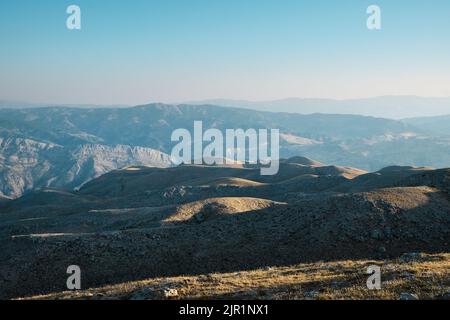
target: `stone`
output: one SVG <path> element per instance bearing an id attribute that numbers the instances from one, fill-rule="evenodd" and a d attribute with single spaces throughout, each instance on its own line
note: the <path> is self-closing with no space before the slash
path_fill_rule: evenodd
<path id="1" fill-rule="evenodd" d="M 174 289 L 166 288 L 163 292 L 165 300 L 166 299 L 174 299 L 178 298 L 179 294 L 178 295 L 178 290 Z"/>
<path id="2" fill-rule="evenodd" d="M 307 291 L 309 292 L 305 292 L 304 295 L 307 298 L 315 299 L 316 298 L 319 296 L 319 292 L 317 291 Z"/>
<path id="3" fill-rule="evenodd" d="M 386 251 L 387 251 L 385 247 L 382 246 L 378 248 L 378 252 L 381 253 L 386 253 Z"/>
<path id="4" fill-rule="evenodd" d="M 415 275 L 411 273 L 404 271 L 406 272 L 402 272 L 400 275 L 400 277 L 409 279 L 413 280 L 411 279 L 415 279 Z"/>
<path id="5" fill-rule="evenodd" d="M 401 256 L 400 259 L 401 262 L 410 262 L 419 261 L 423 259 L 423 255 L 421 253 L 417 253 L 413 252 L 414 253 L 406 253 Z"/>
<path id="6" fill-rule="evenodd" d="M 416 294 L 406 293 L 401 293 L 400 298 L 400 300 L 419 300 L 419 298 Z"/>
<path id="7" fill-rule="evenodd" d="M 383 239 L 383 235 L 381 231 L 377 229 L 375 229 L 371 231 L 371 235 L 370 235 L 373 240 L 381 240 Z"/>
<path id="8" fill-rule="evenodd" d="M 196 222 L 201 223 L 205 221 L 205 216 L 204 214 L 200 212 L 200 214 L 199 212 L 196 216 L 195 214 L 195 218 Z"/>

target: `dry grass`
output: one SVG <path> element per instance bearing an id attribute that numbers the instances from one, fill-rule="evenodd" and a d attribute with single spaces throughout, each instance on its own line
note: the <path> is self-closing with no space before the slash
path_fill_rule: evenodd
<path id="1" fill-rule="evenodd" d="M 237 197 L 230 197 L 226 198 L 213 198 L 194 202 L 182 205 L 177 208 L 176 213 L 169 217 L 163 222 L 173 222 L 188 221 L 198 214 L 202 214 L 204 219 L 212 218 L 213 216 L 222 215 L 229 215 L 255 211 L 269 208 L 279 203 L 264 199 Z"/>
<path id="2" fill-rule="evenodd" d="M 398 299 L 402 293 L 416 294 L 420 299 L 441 299 L 449 296 L 450 284 L 450 253 L 430 255 L 422 254 L 420 259 L 414 261 L 406 262 L 400 259 L 385 261 L 351 261 L 321 262 L 284 267 L 273 267 L 251 271 L 228 273 L 153 279 L 116 285 L 76 292 L 66 292 L 34 297 L 30 299 L 160 299 L 165 297 L 160 293 L 167 289 L 176 289 L 178 293 L 178 299 L 324 299 L 328 300 L 347 299 Z M 366 283 L 368 277 L 366 273 L 368 265 L 381 265 L 382 275 L 382 290 L 367 290 Z"/>
<path id="3" fill-rule="evenodd" d="M 245 187 L 253 187 L 262 186 L 266 185 L 266 184 L 247 179 L 238 178 L 234 177 L 225 177 L 227 178 L 223 178 L 212 181 L 205 185 L 210 186 L 226 186 Z"/>

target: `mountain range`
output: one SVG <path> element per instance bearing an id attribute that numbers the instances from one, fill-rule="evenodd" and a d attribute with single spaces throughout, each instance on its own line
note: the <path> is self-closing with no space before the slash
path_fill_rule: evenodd
<path id="1" fill-rule="evenodd" d="M 446 124 L 446 117 L 412 119 L 405 121 L 354 115 L 316 114 L 309 115 L 267 112 L 207 105 L 200 106 L 154 104 L 129 108 L 80 108 L 58 107 L 18 109 L 0 109 L 0 193 L 2 197 L 16 198 L 35 189 L 49 187 L 72 190 L 105 173 L 131 165 L 166 167 L 172 166 L 169 155 L 173 146 L 170 140 L 171 134 L 175 129 L 184 128 L 192 131 L 194 121 L 203 121 L 204 128 L 216 128 L 222 130 L 236 128 L 279 128 L 281 133 L 281 157 L 288 158 L 300 154 L 321 161 L 373 171 L 392 165 L 415 166 L 427 166 L 437 168 L 447 167 L 450 162 L 450 136 Z"/>
<path id="2" fill-rule="evenodd" d="M 175 105 L 153 104 L 128 108 L 75 108 L 63 107 L 0 109 L 0 280 L 0 299 L 26 297 L 73 298 L 74 293 L 66 293 L 67 266 L 76 264 L 81 267 L 83 288 L 93 288 L 79 294 L 79 298 L 116 299 L 203 298 L 207 297 L 294 298 L 378 298 L 380 293 L 354 289 L 366 284 L 366 266 L 376 260 L 385 267 L 384 297 L 396 298 L 412 292 L 424 298 L 439 299 L 448 295 L 448 250 L 450 239 L 450 137 L 443 117 L 396 120 L 356 115 L 283 113 L 206 105 Z M 173 165 L 169 155 L 173 145 L 170 140 L 173 130 L 183 128 L 192 131 L 194 121 L 203 121 L 203 127 L 221 129 L 280 129 L 281 151 L 280 171 L 274 176 L 261 176 L 259 165 L 243 163 L 232 165 Z M 253 284 L 248 283 L 253 275 L 259 275 Z"/>
<path id="3" fill-rule="evenodd" d="M 368 116 L 400 120 L 401 119 L 447 115 L 450 113 L 450 97 L 441 97 L 439 98 L 411 96 L 383 96 L 370 98 L 340 100 L 332 99 L 295 98 L 267 101 L 257 101 L 218 99 L 188 102 L 189 104 L 200 105 L 209 104 L 223 106 L 246 108 L 262 111 L 281 112 L 308 114 L 314 113 L 337 114 L 348 114 Z"/>
<path id="4" fill-rule="evenodd" d="M 328 114 L 343 114 L 360 115 L 399 120 L 404 119 L 442 116 L 450 114 L 450 97 L 430 97 L 408 96 L 380 96 L 371 98 L 349 99 L 297 98 L 291 98 L 275 100 L 259 101 L 224 99 L 214 99 L 184 102 L 180 104 L 195 105 L 212 105 L 229 107 L 250 109 L 260 111 L 296 113 L 303 114 L 321 113 Z M 38 108 L 53 106 L 90 109 L 91 108 L 128 108 L 132 105 L 105 105 L 83 104 L 50 104 L 0 100 L 0 108 L 15 109 Z"/>

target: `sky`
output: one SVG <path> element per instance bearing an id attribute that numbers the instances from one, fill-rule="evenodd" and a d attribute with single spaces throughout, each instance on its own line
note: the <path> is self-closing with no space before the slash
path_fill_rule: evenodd
<path id="1" fill-rule="evenodd" d="M 177 102 L 220 98 L 254 100 L 272 100 L 294 97 L 347 99 L 389 95 L 450 96 L 450 1 L 446 0 L 339 0 L 135 0 L 131 1 L 119 0 L 0 0 L 0 100 L 72 104 L 133 105 L 154 102 Z M 367 7 L 374 3 L 381 8 L 382 30 L 370 30 L 366 27 Z M 74 4 L 81 8 L 81 30 L 68 30 L 66 26 L 67 7 Z"/>

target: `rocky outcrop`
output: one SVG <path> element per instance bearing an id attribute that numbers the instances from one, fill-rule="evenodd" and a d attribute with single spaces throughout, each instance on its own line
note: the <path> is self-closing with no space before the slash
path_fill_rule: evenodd
<path id="1" fill-rule="evenodd" d="M 63 188 L 68 190 L 80 187 L 89 181 L 113 170 L 123 168 L 130 165 L 137 165 L 159 167 L 166 167 L 171 166 L 170 157 L 163 153 L 149 148 L 125 146 L 125 145 L 108 146 L 97 144 L 90 144 L 62 146 L 54 143 L 23 138 L 10 135 L 8 136 L 0 137 L 0 196 L 16 198 L 29 191 L 41 188 Z"/>

